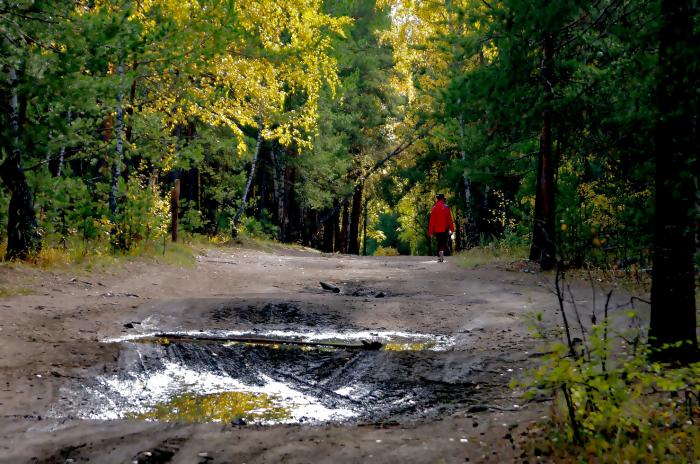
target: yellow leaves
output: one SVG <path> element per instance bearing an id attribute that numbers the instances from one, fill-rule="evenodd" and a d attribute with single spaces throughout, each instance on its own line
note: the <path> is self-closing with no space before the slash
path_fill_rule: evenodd
<path id="1" fill-rule="evenodd" d="M 294 144 L 302 148 L 309 147 L 311 135 L 316 131 L 319 95 L 325 83 L 334 90 L 338 83 L 336 60 L 330 55 L 333 36 L 345 36 L 345 30 L 353 21 L 346 17 L 334 17 L 323 12 L 323 0 L 250 0 L 235 2 L 220 0 L 144 0 L 130 4 L 128 22 L 140 24 L 139 32 L 143 40 L 143 50 L 125 58 L 126 64 L 137 63 L 130 71 L 139 75 L 137 96 L 146 95 L 139 104 L 139 111 L 148 114 L 161 114 L 163 125 L 169 128 L 197 119 L 213 126 L 229 127 L 232 132 L 240 154 L 246 153 L 244 127 L 257 127 L 258 114 L 263 116 L 263 136 L 286 145 Z M 94 11 L 122 11 L 125 5 L 114 0 L 96 0 Z M 169 164 L 169 154 L 165 155 L 165 165 Z M 109 74 L 116 73 L 112 64 Z"/>
<path id="2" fill-rule="evenodd" d="M 614 195 L 606 195 L 604 187 L 608 181 L 604 180 L 585 183 L 579 186 L 578 191 L 581 201 L 581 207 L 589 209 L 590 213 L 586 223 L 602 230 L 616 228 L 621 226 L 620 219 L 627 208 L 624 202 L 632 200 L 646 198 L 650 192 L 629 192 L 626 196 Z"/>
<path id="3" fill-rule="evenodd" d="M 391 7 L 392 29 L 380 35 L 381 41 L 393 45 L 396 69 L 403 78 L 395 82 L 400 90 L 412 100 L 415 96 L 412 80 L 417 79 L 420 83 L 420 88 L 427 90 L 444 87 L 449 75 L 449 70 L 455 66 L 454 59 L 455 45 L 439 40 L 447 34 L 466 37 L 478 33 L 485 26 L 480 22 L 466 23 L 459 11 L 470 3 L 466 0 L 450 0 L 431 2 L 418 2 L 411 0 L 383 0 L 377 3 L 381 7 Z M 492 58 L 496 52 L 491 45 L 484 55 Z"/>
<path id="4" fill-rule="evenodd" d="M 155 405 L 149 411 L 139 414 L 135 414 L 134 417 L 143 420 L 198 423 L 203 422 L 216 422 L 229 423 L 236 418 L 243 418 L 249 421 L 279 421 L 291 418 L 291 411 L 278 403 L 278 398 L 262 393 L 238 392 L 232 391 L 201 395 L 190 393 L 185 393 L 174 397 L 169 401 Z"/>
<path id="5" fill-rule="evenodd" d="M 179 24 L 187 23 L 196 12 L 202 11 L 203 5 L 196 0 L 140 0 L 134 9 L 130 19 L 139 21 L 143 23 L 146 29 L 156 27 L 157 21 L 149 13 L 155 10 L 167 12 L 170 19 Z"/>
<path id="6" fill-rule="evenodd" d="M 351 21 L 347 18 L 334 18 L 321 12 L 321 0 L 290 1 L 253 0 L 236 4 L 237 19 L 244 30 L 260 41 L 261 48 L 251 48 L 249 43 L 231 42 L 227 51 L 208 60 L 204 70 L 210 78 L 200 80 L 197 88 L 189 90 L 197 100 L 204 103 L 190 109 L 197 116 L 215 125 L 229 126 L 238 137 L 243 138 L 241 127 L 257 125 L 258 114 L 262 113 L 265 128 L 263 134 L 266 139 L 276 139 L 283 145 L 295 143 L 302 147 L 309 145 L 309 135 L 316 127 L 318 96 L 325 81 L 333 88 L 337 83 L 336 62 L 330 56 L 331 42 L 329 32 L 342 34 L 345 26 Z M 301 104 L 290 103 L 290 98 L 302 95 Z M 238 143 L 239 150 L 244 150 L 245 143 Z"/>

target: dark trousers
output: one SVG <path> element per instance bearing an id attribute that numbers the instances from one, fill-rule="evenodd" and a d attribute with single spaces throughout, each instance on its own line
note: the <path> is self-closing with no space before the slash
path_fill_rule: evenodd
<path id="1" fill-rule="evenodd" d="M 437 244 L 437 248 L 438 256 L 440 251 L 444 251 L 444 255 L 447 255 L 448 249 L 448 245 L 449 231 L 443 232 L 437 232 L 436 234 Z"/>

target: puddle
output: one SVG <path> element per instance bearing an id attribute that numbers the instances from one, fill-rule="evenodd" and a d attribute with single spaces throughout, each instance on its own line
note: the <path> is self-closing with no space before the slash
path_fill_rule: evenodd
<path id="1" fill-rule="evenodd" d="M 453 339 L 447 336 L 391 331 L 335 331 L 297 332 L 289 330 L 262 331 L 182 331 L 159 337 L 157 333 L 134 335 L 109 340 L 122 345 L 117 371 L 89 380 L 87 384 L 66 386 L 60 393 L 64 400 L 53 409 L 52 416 L 92 419 L 129 419 L 170 422 L 215 422 L 240 424 L 321 423 L 422 415 L 440 405 L 458 403 L 470 394 L 461 382 L 452 387 L 444 383 L 434 384 L 423 381 L 433 359 L 453 345 Z M 381 343 L 381 350 L 355 349 L 364 343 Z"/>
<path id="2" fill-rule="evenodd" d="M 259 422 L 280 422 L 290 420 L 292 416 L 289 408 L 282 405 L 279 398 L 262 393 L 230 391 L 208 394 L 185 393 L 176 396 L 165 402 L 151 406 L 146 412 L 127 414 L 127 418 L 142 420 L 152 420 L 166 422 L 216 422 L 231 423 L 243 421 L 244 423 Z"/>
<path id="3" fill-rule="evenodd" d="M 191 343 L 199 340 L 209 343 L 235 344 L 244 343 L 248 340 L 258 340 L 246 343 L 255 345 L 264 342 L 279 348 L 287 341 L 305 344 L 331 347 L 339 344 L 343 349 L 355 345 L 359 348 L 365 343 L 377 342 L 382 344 L 382 349 L 394 351 L 416 351 L 423 350 L 442 351 L 450 349 L 454 344 L 454 338 L 449 336 L 398 331 L 306 331 L 274 330 L 254 331 L 232 330 L 217 330 L 215 331 L 171 331 L 166 334 L 155 332 L 132 334 L 105 340 L 112 343 L 129 341 L 138 342 L 169 344 L 172 338 L 190 339 Z"/>
<path id="4" fill-rule="evenodd" d="M 400 343 L 387 343 L 383 345 L 382 349 L 386 351 L 417 351 L 432 350 L 436 349 L 438 345 L 436 341 L 426 341 L 424 342 Z"/>

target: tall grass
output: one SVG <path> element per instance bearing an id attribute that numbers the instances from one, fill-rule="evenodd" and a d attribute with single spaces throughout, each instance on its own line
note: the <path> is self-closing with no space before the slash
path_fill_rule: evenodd
<path id="1" fill-rule="evenodd" d="M 38 254 L 17 265 L 37 267 L 43 269 L 81 271 L 88 272 L 104 270 L 128 261 L 139 260 L 151 261 L 163 264 L 184 267 L 191 267 L 195 265 L 196 249 L 206 244 L 203 240 L 187 243 L 174 243 L 167 240 L 157 243 L 153 241 L 140 241 L 127 250 L 117 250 L 106 240 L 92 240 L 86 241 L 75 238 L 69 238 L 59 241 L 46 240 Z M 6 244 L 0 244 L 0 257 L 5 257 Z"/>
<path id="2" fill-rule="evenodd" d="M 514 244 L 504 241 L 498 241 L 485 244 L 457 253 L 453 258 L 458 265 L 467 268 L 472 268 L 488 264 L 510 262 L 518 260 L 527 259 L 529 250 L 527 246 L 520 244 Z"/>

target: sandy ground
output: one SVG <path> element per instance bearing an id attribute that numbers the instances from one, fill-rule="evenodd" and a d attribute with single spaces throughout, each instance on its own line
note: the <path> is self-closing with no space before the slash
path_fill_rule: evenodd
<path id="1" fill-rule="evenodd" d="M 363 462 L 538 462 L 521 448 L 526 427 L 547 414 L 548 403 L 525 403 L 507 383 L 533 363 L 537 345 L 528 331 L 525 315 L 541 310 L 546 324 L 560 326 L 556 300 L 551 292 L 551 276 L 494 266 L 466 270 L 449 261 L 441 265 L 427 257 L 353 257 L 285 249 L 274 253 L 223 248 L 204 252 L 197 260 L 196 268 L 180 268 L 135 262 L 111 273 L 76 275 L 8 266 L 0 268 L 0 284 L 31 289 L 30 295 L 0 298 L 0 462 L 89 462 L 110 463 L 151 462 L 198 463 Z M 222 302 L 295 301 L 307 304 L 352 326 L 375 330 L 396 330 L 451 335 L 456 340 L 453 349 L 425 357 L 424 381 L 470 387 L 472 394 L 444 415 L 376 422 L 369 420 L 347 424 L 254 426 L 223 424 L 191 424 L 144 422 L 129 420 L 93 421 L 57 417 L 49 413 L 61 399 L 61 387 L 112 370 L 119 359 L 120 346 L 103 340 L 144 330 L 140 323 L 146 320 L 164 330 L 235 328 L 235 320 L 209 318 L 210 308 Z M 362 289 L 385 293 L 385 298 L 352 297 L 345 289 Z M 581 308 L 591 305 L 591 290 L 582 283 L 576 297 Z M 345 290 L 338 295 L 322 290 L 318 281 L 332 282 Z"/>

